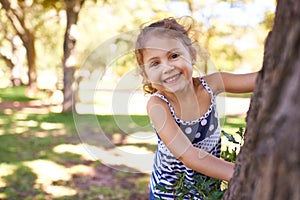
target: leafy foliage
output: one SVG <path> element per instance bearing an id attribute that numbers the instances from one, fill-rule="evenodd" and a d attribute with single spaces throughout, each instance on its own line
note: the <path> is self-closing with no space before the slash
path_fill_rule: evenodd
<path id="1" fill-rule="evenodd" d="M 173 194 L 179 198 L 177 199 L 182 199 L 187 196 L 190 199 L 194 199 L 195 197 L 200 198 L 200 196 L 204 200 L 218 200 L 222 199 L 224 193 L 227 189 L 227 183 L 217 179 L 199 175 L 195 176 L 195 182 L 193 183 L 185 180 L 185 174 L 181 174 L 176 182 L 170 189 L 158 184 L 157 188 L 161 191 L 167 193 L 175 193 Z M 224 131 L 221 133 L 228 139 L 230 143 L 235 144 L 239 144 L 240 146 L 243 144 L 244 128 L 240 127 L 235 136 Z M 225 151 L 221 151 L 221 157 L 225 160 L 231 162 L 235 162 L 238 154 L 238 148 L 234 147 L 231 151 L 228 146 L 227 146 Z M 190 193 L 191 190 L 194 191 L 193 197 Z M 240 142 L 236 139 L 241 139 Z"/>
<path id="2" fill-rule="evenodd" d="M 220 199 L 223 195 L 224 189 L 223 191 L 219 188 L 221 188 L 222 181 L 217 179 L 205 177 L 206 176 L 197 175 L 195 178 L 195 183 L 192 183 L 185 180 L 185 174 L 180 174 L 182 175 L 178 176 L 179 180 L 170 188 L 167 188 L 161 185 L 158 185 L 157 188 L 161 191 L 167 193 L 174 193 L 174 197 L 175 195 L 179 198 L 177 199 L 182 199 L 186 198 L 193 199 L 202 197 L 203 199 L 204 200 L 215 200 Z M 190 194 L 191 189 L 193 192 L 194 190 L 194 194 Z"/>

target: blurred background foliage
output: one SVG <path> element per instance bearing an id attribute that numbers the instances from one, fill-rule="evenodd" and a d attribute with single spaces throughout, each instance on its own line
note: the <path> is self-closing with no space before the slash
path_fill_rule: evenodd
<path id="1" fill-rule="evenodd" d="M 120 0 L 0 0 L 0 106 L 0 136 L 1 140 L 0 153 L 0 199 L 142 199 L 148 199 L 148 174 L 129 175 L 112 169 L 100 162 L 92 162 L 82 149 L 75 127 L 73 113 L 57 114 L 57 107 L 44 107 L 48 103 L 59 104 L 63 102 L 63 89 L 65 85 L 65 51 L 64 47 L 66 31 L 76 43 L 72 49 L 71 63 L 76 70 L 75 76 L 79 90 L 77 94 L 82 113 L 95 113 L 97 109 L 94 104 L 96 100 L 101 110 L 97 119 L 106 135 L 117 145 L 126 146 L 132 143 L 123 143 L 127 138 L 123 138 L 124 132 L 116 123 L 114 115 L 104 115 L 111 114 L 112 98 L 122 100 L 124 94 L 116 92 L 112 94 L 114 87 L 135 92 L 137 84 L 140 80 L 128 73 L 137 67 L 132 50 L 133 41 L 131 33 L 137 32 L 142 24 L 168 17 L 192 16 L 195 20 L 195 37 L 203 48 L 207 50 L 211 58 L 208 64 L 216 70 L 239 72 L 245 72 L 259 70 L 262 64 L 265 37 L 273 24 L 275 0 L 243 0 L 134 0 L 128 1 Z M 244 117 L 236 116 L 227 116 L 221 120 L 225 131 L 232 132 L 245 125 Z M 131 100 L 133 110 L 143 111 L 144 96 L 140 93 L 136 98 L 129 95 L 125 96 L 126 100 L 116 104 L 120 105 L 127 104 Z M 80 13 L 77 21 L 67 30 L 67 5 L 71 6 L 73 2 L 83 3 L 79 7 L 74 4 L 73 11 Z M 25 95 L 30 83 L 30 77 L 36 80 L 39 91 L 33 96 Z M 151 144 L 134 144 L 139 152 L 144 147 L 154 152 L 155 145 Z M 149 119 L 144 115 L 138 115 L 134 121 L 149 124 Z M 99 133 L 98 128 L 87 131 L 91 138 Z M 140 126 L 134 128 L 128 124 L 129 133 L 140 131 Z M 53 173 L 48 172 L 53 168 Z M 146 131 L 152 132 L 152 128 Z M 89 127 L 90 122 L 86 121 Z"/>
<path id="2" fill-rule="evenodd" d="M 130 1 L 120 0 L 86 0 L 80 10 L 77 26 L 72 30 L 77 42 L 75 48 L 75 66 L 79 69 L 91 52 L 102 43 L 121 33 L 136 30 L 144 23 L 168 17 L 179 17 L 190 14 L 195 20 L 196 38 L 204 48 L 208 51 L 217 70 L 228 71 L 252 71 L 259 70 L 262 64 L 263 48 L 265 38 L 272 25 L 274 14 L 275 4 L 274 0 L 270 0 L 262 2 L 258 0 L 212 0 L 206 1 L 186 0 L 182 1 L 162 0 L 147 0 L 143 1 L 135 0 Z M 64 35 L 66 27 L 66 17 L 65 2 L 61 0 L 50 1 L 40 0 L 15 0 L 7 1 L 1 0 L 0 21 L 1 30 L 0 37 L 0 65 L 1 87 L 12 85 L 12 80 L 17 80 L 16 84 L 28 84 L 28 61 L 26 57 L 27 50 L 24 46 L 24 38 L 17 32 L 9 18 L 10 13 L 4 9 L 5 2 L 10 2 L 16 13 L 23 17 L 23 24 L 18 24 L 27 28 L 34 38 L 34 43 L 36 51 L 36 68 L 38 87 L 44 89 L 61 89 L 63 85 L 63 69 L 62 64 Z M 118 61 L 116 71 L 119 77 L 136 66 L 133 56 L 129 56 Z"/>

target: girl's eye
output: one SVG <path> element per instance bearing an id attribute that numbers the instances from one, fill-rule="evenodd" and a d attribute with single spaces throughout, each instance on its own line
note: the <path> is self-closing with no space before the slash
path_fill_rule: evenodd
<path id="1" fill-rule="evenodd" d="M 173 53 L 170 57 L 171 59 L 175 59 L 179 57 L 180 55 L 177 53 Z"/>
<path id="2" fill-rule="evenodd" d="M 153 62 L 150 64 L 150 67 L 155 67 L 159 65 L 159 62 L 157 61 Z"/>

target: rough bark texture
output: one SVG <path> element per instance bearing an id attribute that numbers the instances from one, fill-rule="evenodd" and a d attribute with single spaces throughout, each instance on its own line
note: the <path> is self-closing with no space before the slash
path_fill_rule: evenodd
<path id="1" fill-rule="evenodd" d="M 230 183 L 228 190 L 222 199 L 245 200 L 251 199 L 256 200 L 300 200 L 300 139 L 299 135 L 300 131 L 300 0 L 278 0 L 273 30 L 269 34 L 266 42 L 263 67 L 259 74 L 247 118 L 247 124 L 245 142 L 238 157 L 234 176 Z"/>

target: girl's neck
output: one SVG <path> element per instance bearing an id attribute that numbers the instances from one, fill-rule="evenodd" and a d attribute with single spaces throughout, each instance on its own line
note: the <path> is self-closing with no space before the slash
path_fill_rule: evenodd
<path id="1" fill-rule="evenodd" d="M 175 93 L 165 91 L 161 93 L 171 102 L 181 104 L 185 104 L 190 102 L 194 102 L 197 97 L 196 93 L 196 89 L 193 83 L 192 81 L 191 84 L 183 90 L 179 92 Z"/>
<path id="2" fill-rule="evenodd" d="M 197 82 L 197 80 L 196 80 L 190 85 L 192 86 L 185 89 L 187 90 L 182 91 L 179 93 L 170 93 L 166 92 L 160 93 L 165 96 L 172 105 L 174 109 L 176 116 L 184 120 L 189 121 L 196 119 L 197 119 L 205 113 L 210 105 L 210 97 L 209 95 L 203 87 L 200 87 L 201 83 Z M 203 96 L 203 99 L 201 99 L 201 96 Z"/>

